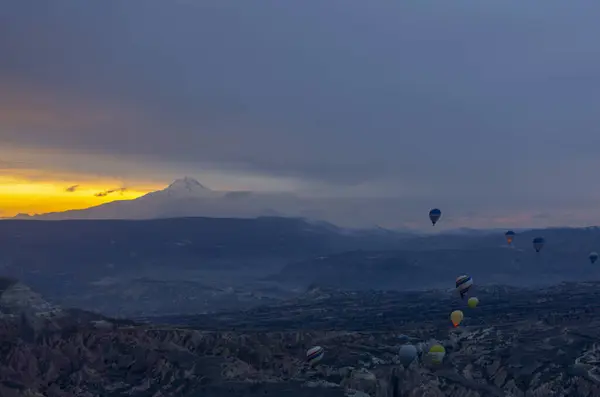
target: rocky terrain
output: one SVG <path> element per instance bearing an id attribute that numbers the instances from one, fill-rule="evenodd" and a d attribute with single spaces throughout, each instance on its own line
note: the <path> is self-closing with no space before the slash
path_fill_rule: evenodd
<path id="1" fill-rule="evenodd" d="M 254 395 L 388 397 L 415 396 L 481 397 L 486 396 L 600 396 L 600 318 L 596 308 L 600 293 L 600 284 L 565 283 L 542 291 L 499 287 L 481 288 L 476 292 L 482 303 L 472 311 L 450 293 L 439 291 L 420 293 L 381 292 L 344 292 L 314 287 L 302 296 L 284 304 L 216 315 L 161 318 L 143 324 L 111 319 L 81 311 L 55 308 L 25 286 L 13 280 L 2 280 L 0 303 L 0 394 L 4 397 L 39 396 L 190 396 L 228 397 Z M 442 343 L 448 351 L 444 363 L 436 366 L 423 355 L 406 369 L 399 365 L 397 351 L 409 339 L 422 353 L 434 342 Z M 304 361 L 305 350 L 314 345 L 322 345 L 326 351 L 324 359 L 312 369 Z M 465 319 L 459 328 L 451 328 L 448 318 L 450 311 L 458 307 L 465 311 Z"/>

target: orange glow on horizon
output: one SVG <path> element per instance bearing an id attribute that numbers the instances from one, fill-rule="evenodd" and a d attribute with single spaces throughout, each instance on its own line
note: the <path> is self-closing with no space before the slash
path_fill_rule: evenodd
<path id="1" fill-rule="evenodd" d="M 59 212 L 76 209 L 83 209 L 118 200 L 129 200 L 137 198 L 152 191 L 163 189 L 166 186 L 151 184 L 132 186 L 126 186 L 119 180 L 107 178 L 79 177 L 70 177 L 69 179 L 57 178 L 53 180 L 51 175 L 43 178 L 26 178 L 27 170 L 15 170 L 11 175 L 0 175 L 0 217 L 11 217 L 21 213 L 33 215 L 51 212 Z"/>

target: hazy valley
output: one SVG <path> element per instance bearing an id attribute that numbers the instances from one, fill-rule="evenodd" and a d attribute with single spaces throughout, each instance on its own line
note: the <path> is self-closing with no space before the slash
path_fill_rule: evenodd
<path id="1" fill-rule="evenodd" d="M 7 220 L 0 222 L 0 270 L 4 275 L 17 278 L 39 290 L 49 299 L 63 305 L 95 310 L 110 315 L 135 316 L 207 312 L 274 302 L 301 294 L 312 284 L 344 290 L 397 290 L 452 289 L 454 280 L 460 274 L 472 274 L 477 286 L 495 284 L 524 287 L 550 285 L 563 281 L 581 281 L 600 280 L 600 269 L 588 262 L 587 255 L 600 239 L 600 229 L 547 229 L 520 233 L 510 248 L 501 233 L 415 235 L 378 230 L 347 230 L 322 222 L 311 222 L 300 219 L 266 217 L 253 219 L 188 218 L 141 221 L 113 220 L 83 221 L 19 221 Z M 542 234 L 549 243 L 538 255 L 531 246 L 531 239 Z"/>

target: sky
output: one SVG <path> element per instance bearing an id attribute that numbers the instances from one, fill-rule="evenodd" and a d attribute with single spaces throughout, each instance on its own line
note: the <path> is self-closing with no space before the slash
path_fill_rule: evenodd
<path id="1" fill-rule="evenodd" d="M 275 0 L 131 1 L 110 2 L 66 0 L 42 4 L 29 0 L 7 0 L 0 13 L 0 216 L 83 208 L 111 200 L 133 198 L 162 187 L 186 174 L 217 190 L 291 191 L 304 196 L 360 198 L 367 209 L 370 199 L 393 203 L 395 225 L 415 224 L 433 206 L 452 214 L 447 226 L 513 227 L 600 224 L 600 185 L 593 183 L 600 165 L 597 149 L 600 139 L 600 46 L 599 1 L 492 1 L 442 0 L 406 1 L 312 0 L 285 2 Z"/>

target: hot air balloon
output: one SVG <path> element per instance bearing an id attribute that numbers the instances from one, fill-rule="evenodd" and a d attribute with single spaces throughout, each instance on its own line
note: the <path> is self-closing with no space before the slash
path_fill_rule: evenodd
<path id="1" fill-rule="evenodd" d="M 399 351 L 399 358 L 401 363 L 405 368 L 409 366 L 414 360 L 417 356 L 417 348 L 412 345 L 408 344 L 402 346 Z"/>
<path id="2" fill-rule="evenodd" d="M 469 307 L 472 309 L 476 308 L 479 302 L 478 298 L 474 297 L 470 297 L 467 302 Z"/>
<path id="3" fill-rule="evenodd" d="M 399 342 L 404 344 L 409 342 L 411 338 L 410 336 L 403 334 L 399 334 L 401 335 L 398 335 Z"/>
<path id="4" fill-rule="evenodd" d="M 428 355 L 431 359 L 432 362 L 436 364 L 440 364 L 443 360 L 445 356 L 446 352 L 445 348 L 442 345 L 436 344 L 432 346 L 431 346 L 429 350 Z"/>
<path id="5" fill-rule="evenodd" d="M 320 346 L 315 346 L 307 350 L 306 357 L 307 361 L 311 366 L 315 364 L 321 360 L 323 358 L 324 354 L 324 348 Z"/>
<path id="6" fill-rule="evenodd" d="M 545 239 L 542 237 L 537 237 L 533 239 L 533 245 L 536 251 L 537 253 L 538 251 L 538 254 L 545 244 Z"/>
<path id="7" fill-rule="evenodd" d="M 589 254 L 589 258 L 592 264 L 596 262 L 598 260 L 599 256 L 597 252 L 592 252 Z"/>
<path id="8" fill-rule="evenodd" d="M 505 233 L 505 237 L 509 245 L 511 244 L 515 236 L 515 232 L 511 230 Z"/>
<path id="9" fill-rule="evenodd" d="M 429 217 L 432 223 L 432 225 L 435 225 L 437 223 L 441 216 L 441 211 L 438 209 L 436 208 L 429 211 Z"/>
<path id="10" fill-rule="evenodd" d="M 460 294 L 461 298 L 465 299 L 464 298 L 465 295 L 473 285 L 473 281 L 471 277 L 467 275 L 461 275 L 463 276 L 459 276 L 456 280 L 456 288 Z"/>
<path id="11" fill-rule="evenodd" d="M 462 321 L 464 317 L 463 311 L 457 310 L 451 313 L 450 317 L 454 327 L 458 327 L 458 326 Z"/>

